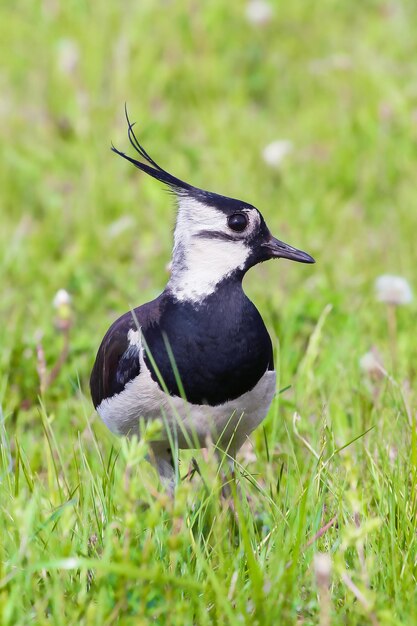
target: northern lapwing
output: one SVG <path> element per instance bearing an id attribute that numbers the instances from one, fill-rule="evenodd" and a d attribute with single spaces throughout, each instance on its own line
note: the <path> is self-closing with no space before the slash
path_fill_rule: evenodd
<path id="1" fill-rule="evenodd" d="M 305 263 L 315 263 L 310 255 L 273 237 L 259 211 L 251 204 L 197 188 L 171 175 L 154 161 L 139 142 L 126 113 L 129 141 L 141 158 L 140 162 L 111 146 L 113 151 L 168 187 L 178 198 L 178 212 L 174 235 L 171 275 L 163 292 L 154 300 L 127 312 L 113 323 L 101 343 L 91 375 L 90 387 L 94 406 L 109 429 L 119 435 L 140 434 L 140 425 L 159 418 L 163 426 L 158 440 L 151 443 L 152 459 L 163 481 L 173 490 L 175 479 L 173 449 L 206 447 L 211 440 L 232 459 L 250 434 L 266 416 L 275 392 L 276 380 L 271 339 L 259 312 L 243 291 L 242 282 L 245 273 L 255 265 L 273 258 L 283 258 Z"/>

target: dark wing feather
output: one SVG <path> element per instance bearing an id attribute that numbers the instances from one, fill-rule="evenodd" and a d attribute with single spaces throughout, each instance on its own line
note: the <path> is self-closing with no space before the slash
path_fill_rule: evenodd
<path id="1" fill-rule="evenodd" d="M 139 347 L 130 345 L 127 335 L 130 329 L 136 328 L 132 313 L 128 312 L 116 321 L 107 332 L 99 348 L 90 379 L 90 388 L 94 406 L 97 408 L 103 400 L 123 391 L 125 384 L 140 374 Z"/>
<path id="2" fill-rule="evenodd" d="M 163 294 L 158 298 L 135 309 L 126 313 L 114 322 L 103 339 L 97 354 L 90 379 L 90 388 L 94 406 L 97 408 L 103 400 L 123 391 L 127 383 L 139 375 L 140 371 L 140 346 L 131 345 L 128 336 L 129 330 L 138 330 L 139 325 L 144 334 L 150 328 L 158 325 L 163 303 Z"/>

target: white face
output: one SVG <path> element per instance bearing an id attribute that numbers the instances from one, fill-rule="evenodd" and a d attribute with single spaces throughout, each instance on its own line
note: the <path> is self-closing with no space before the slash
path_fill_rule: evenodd
<path id="1" fill-rule="evenodd" d="M 260 219 L 258 212 L 254 209 L 243 208 L 239 211 L 248 217 L 248 225 L 243 232 L 237 232 L 231 229 L 228 225 L 227 215 L 214 207 L 206 205 L 190 197 L 180 197 L 178 214 L 174 237 L 174 243 L 171 279 L 168 284 L 170 290 L 179 301 L 199 302 L 206 296 L 214 292 L 216 285 L 238 268 L 242 270 L 250 253 L 250 249 L 246 243 L 247 237 L 259 227 Z"/>

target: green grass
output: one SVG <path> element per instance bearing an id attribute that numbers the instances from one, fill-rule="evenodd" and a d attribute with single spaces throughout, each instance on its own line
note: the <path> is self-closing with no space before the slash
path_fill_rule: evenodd
<path id="1" fill-rule="evenodd" d="M 273 19 L 261 28 L 247 23 L 244 2 L 95 2 L 15 1 L 0 6 L 2 65 L 0 76 L 0 274 L 1 538 L 0 597 L 2 625 L 218 625 L 416 624 L 417 374 L 416 303 L 397 308 L 396 364 L 384 305 L 376 301 L 373 284 L 379 274 L 403 274 L 416 291 L 417 21 L 415 1 L 337 0 L 275 2 Z M 110 152 L 110 141 L 126 151 L 125 100 L 147 149 L 164 167 L 195 185 L 247 200 L 260 208 L 275 235 L 317 257 L 315 267 L 273 261 L 251 270 L 244 287 L 263 314 L 275 342 L 281 393 L 252 440 L 254 453 L 240 455 L 234 515 L 223 503 L 213 455 L 196 454 L 202 473 L 180 483 L 174 503 L 167 498 L 145 459 L 146 443 L 113 438 L 92 410 L 87 381 L 99 343 L 110 322 L 129 308 L 152 299 L 165 286 L 175 212 L 162 188 Z M 57 377 L 42 395 L 37 370 L 37 345 L 41 341 L 49 371 L 60 356 L 65 337 L 56 328 L 52 298 L 63 287 L 74 297 L 68 356 Z M 266 166 L 259 153 L 274 139 L 291 139 L 294 147 L 278 172 Z M 375 345 L 389 375 L 373 381 L 359 368 L 359 358 Z M 315 553 L 328 552 L 333 567 L 329 579 L 315 574 Z M 78 61 L 73 68 L 62 69 L 65 39 L 77 45 Z M 181 474 L 186 476 L 192 454 L 181 454 Z"/>

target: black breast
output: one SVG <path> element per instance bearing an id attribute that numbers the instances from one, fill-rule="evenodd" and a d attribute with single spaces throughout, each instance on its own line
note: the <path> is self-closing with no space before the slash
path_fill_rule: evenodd
<path id="1" fill-rule="evenodd" d="M 217 405 L 236 398 L 253 388 L 267 369 L 273 369 L 272 343 L 259 312 L 250 300 L 245 296 L 240 283 L 225 282 L 198 307 L 188 302 L 175 302 L 168 293 L 164 293 L 164 303 L 160 310 L 159 324 L 149 324 L 143 332 L 147 345 L 168 390 L 171 395 L 181 395 L 178 377 L 188 401 L 195 404 Z M 161 385 L 150 358 L 145 356 L 146 363 L 151 372 L 153 379 Z"/>
<path id="2" fill-rule="evenodd" d="M 262 319 L 255 306 L 245 295 L 239 282 L 228 281 L 220 285 L 216 291 L 197 306 L 187 302 L 178 302 L 166 291 L 155 300 L 125 314 L 114 323 L 105 336 L 99 349 L 90 380 L 91 395 L 96 408 L 103 400 L 123 391 L 127 383 L 140 374 L 139 348 L 128 341 L 129 330 L 136 330 L 139 324 L 151 357 L 145 353 L 145 362 L 155 382 L 172 395 L 180 396 L 182 388 L 188 401 L 195 404 L 217 405 L 236 398 L 253 388 L 268 368 L 273 369 L 272 344 Z M 155 371 L 154 362 L 160 375 Z"/>

